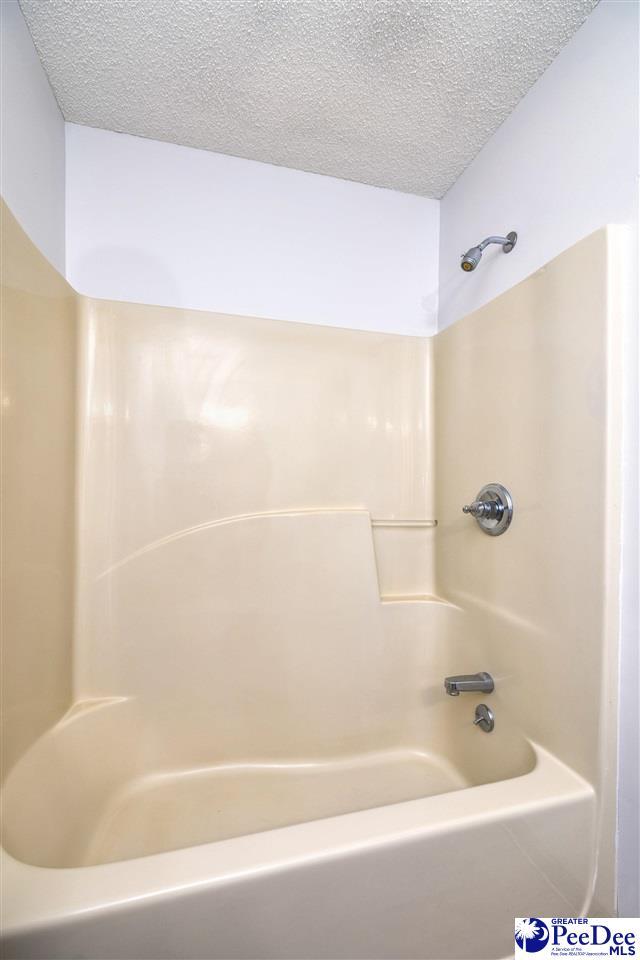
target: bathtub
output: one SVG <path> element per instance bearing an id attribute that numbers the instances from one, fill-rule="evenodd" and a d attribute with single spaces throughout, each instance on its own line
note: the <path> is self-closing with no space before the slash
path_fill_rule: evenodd
<path id="1" fill-rule="evenodd" d="M 128 695 L 82 698 L 15 763 L 2 788 L 5 958 L 173 958 L 460 958 L 502 958 L 511 954 L 514 916 L 581 914 L 589 904 L 596 870 L 597 801 L 592 785 L 526 733 L 516 681 L 500 672 L 479 613 L 436 597 L 379 598 L 370 517 L 356 510 L 350 513 L 286 515 L 212 527 L 141 555 L 95 586 L 109 595 L 110 629 L 129 643 L 99 643 L 105 687 L 111 670 Z M 245 535 L 252 550 L 244 552 L 259 600 L 246 623 L 238 623 L 245 597 L 241 582 L 231 600 L 232 580 L 224 581 L 225 597 L 188 579 L 173 588 L 173 607 L 158 621 L 155 598 L 143 585 L 161 581 L 168 550 L 200 552 L 170 558 L 170 571 L 210 568 L 202 583 L 218 583 L 220 569 Z M 486 669 L 495 677 L 493 693 L 446 696 L 444 676 Z M 298 642 L 290 593 L 307 607 L 319 597 L 303 644 Z M 495 710 L 495 730 L 487 734 L 474 725 L 474 707 L 482 700 Z M 185 611 L 197 606 L 199 629 L 183 635 L 180 657 L 171 659 Z M 307 565 L 301 565 L 295 543 L 302 543 Z M 281 558 L 276 577 L 270 573 L 274 557 Z M 229 603 L 228 630 L 221 613 Z M 496 618 L 487 635 L 498 636 Z M 227 540 L 211 549 L 211 537 Z M 301 592 L 310 579 L 314 594 Z"/>
<path id="2" fill-rule="evenodd" d="M 527 734 L 517 678 L 503 674 L 489 640 L 499 635 L 496 616 L 488 627 L 478 612 L 436 597 L 380 596 L 371 519 L 366 510 L 253 517 L 205 527 L 138 554 L 92 583 L 102 631 L 95 646 L 95 678 L 122 695 L 79 697 L 65 716 L 30 747 L 9 772 L 3 788 L 4 955 L 8 958 L 306 958 L 501 958 L 510 954 L 515 916 L 580 915 L 588 904 L 596 870 L 597 795 L 589 782 Z M 485 669 L 494 674 L 494 692 L 447 697 L 443 677 Z M 493 733 L 473 725 L 475 705 L 486 700 L 497 716 Z M 237 555 L 256 599 L 248 605 L 244 580 L 231 576 Z M 503 648 L 513 645 L 514 628 L 506 622 Z M 171 597 L 157 616 L 158 597 Z"/>
<path id="3" fill-rule="evenodd" d="M 74 601 L 47 642 L 55 610 L 34 582 L 40 541 L 24 539 L 10 651 L 13 762 L 3 786 L 2 928 L 5 958 L 172 958 L 402 958 L 474 960 L 512 957 L 514 916 L 611 916 L 615 910 L 615 814 L 619 527 L 618 523 L 616 425 L 620 422 L 615 327 L 617 281 L 610 233 L 601 230 L 486 307 L 428 341 L 80 298 L 78 305 L 78 433 L 75 489 L 76 547 L 66 596 Z M 513 491 L 516 516 L 505 538 L 486 538 L 460 507 L 492 479 Z M 443 678 L 483 670 L 496 679 L 491 695 L 446 697 Z M 502 430 L 480 430 L 471 410 L 503 410 L 507 397 L 511 415 Z M 472 724 L 481 700 L 492 706 L 497 724 L 489 735 Z M 47 525 L 33 516 L 40 491 L 29 499 L 28 534 Z M 47 473 L 41 466 L 20 473 L 15 502 L 30 479 Z M 17 332 L 28 329 L 14 304 Z M 20 353 L 30 371 L 31 346 Z"/>
<path id="4" fill-rule="evenodd" d="M 117 699 L 79 704 L 31 749 L 8 776 L 3 795 L 3 955 L 7 958 L 283 958 L 324 957 L 501 958 L 511 953 L 514 917 L 531 913 L 577 915 L 586 910 L 594 870 L 595 795 L 590 785 L 548 752 L 518 734 L 503 720 L 489 736 L 472 725 L 469 700 L 443 697 L 433 709 L 440 742 L 411 748 L 402 746 L 333 757 L 227 762 L 196 768 L 144 770 L 150 733 L 135 701 Z"/>

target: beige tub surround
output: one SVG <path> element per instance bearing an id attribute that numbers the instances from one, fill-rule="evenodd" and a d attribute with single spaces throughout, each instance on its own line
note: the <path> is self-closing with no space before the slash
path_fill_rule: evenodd
<path id="1" fill-rule="evenodd" d="M 75 469 L 77 296 L 51 265 L 34 248 L 4 203 L 0 201 L 1 248 L 0 267 L 1 380 L 2 556 L 1 593 L 2 677 L 0 694 L 2 729 L 1 752 L 3 773 L 10 769 L 19 756 L 67 710 L 72 696 L 71 669 L 74 595 L 74 477 Z"/>
<path id="2" fill-rule="evenodd" d="M 611 228 L 595 233 L 480 310 L 435 337 L 436 395 L 436 498 L 439 521 L 436 555 L 438 592 L 465 608 L 486 658 L 502 681 L 496 687 L 502 705 L 516 711 L 529 735 L 591 782 L 598 792 L 603 828 L 596 887 L 609 911 L 614 909 L 615 710 L 617 658 L 620 520 L 621 329 L 625 255 L 625 228 Z M 513 525 L 497 540 L 482 534 L 474 520 L 459 511 L 485 482 L 501 481 L 514 495 Z M 478 431 L 478 417 L 488 426 Z"/>
<path id="3" fill-rule="evenodd" d="M 10 957 L 250 958 L 495 958 L 510 954 L 514 915 L 610 915 L 615 909 L 613 882 L 614 684 L 616 663 L 618 335 L 617 231 L 603 229 L 482 310 L 431 340 L 70 297 L 70 339 L 77 348 L 77 394 L 70 394 L 69 423 L 77 405 L 76 474 L 64 489 L 76 511 L 58 518 L 76 549 L 73 586 L 74 632 L 51 631 L 55 671 L 65 676 L 59 705 L 23 742 L 19 724 L 3 798 L 4 949 Z M 502 538 L 487 537 L 461 509 L 490 480 L 506 484 L 516 503 L 513 524 Z M 494 692 L 446 696 L 444 677 L 484 671 L 494 676 Z M 11 340 L 10 365 L 27 369 L 26 349 L 44 353 L 39 327 L 27 345 Z M 472 723 L 480 701 L 495 711 L 495 730 L 488 735 Z M 38 299 L 27 284 L 10 306 L 16 321 Z M 34 660 L 9 676 L 18 700 Z M 21 657 L 40 659 L 34 637 L 20 634 Z M 21 238 L 23 259 L 40 256 Z M 11 575 L 24 585 L 27 572 L 17 564 Z"/>
<path id="4" fill-rule="evenodd" d="M 159 557 L 171 557 L 181 536 L 198 538 L 200 528 L 218 521 L 235 521 L 230 536 L 243 536 L 242 518 L 293 511 L 367 510 L 374 523 L 409 522 L 410 526 L 375 526 L 375 543 L 381 591 L 387 594 L 433 594 L 433 527 L 412 524 L 433 519 L 431 428 L 425 398 L 431 375 L 431 343 L 426 340 L 239 317 L 82 299 L 82 320 L 79 502 L 78 637 L 75 680 L 82 695 L 104 691 L 94 659 L 103 656 L 97 635 L 106 621 L 93 592 L 96 581 L 108 592 L 113 570 L 141 551 L 157 550 Z"/>

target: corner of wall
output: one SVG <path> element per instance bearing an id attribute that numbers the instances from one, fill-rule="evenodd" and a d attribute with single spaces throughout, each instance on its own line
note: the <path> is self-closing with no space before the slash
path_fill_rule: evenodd
<path id="1" fill-rule="evenodd" d="M 64 275 L 65 267 L 65 152 L 64 119 L 38 55 L 17 0 L 2 0 L 0 7 L 2 50 L 1 108 L 2 112 L 1 163 L 1 194 L 14 215 L 37 247 L 56 269 Z"/>

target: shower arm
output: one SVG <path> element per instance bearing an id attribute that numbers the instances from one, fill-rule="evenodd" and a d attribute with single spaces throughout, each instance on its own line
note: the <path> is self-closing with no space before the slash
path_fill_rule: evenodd
<path id="1" fill-rule="evenodd" d="M 482 251 L 490 244 L 498 244 L 504 246 L 512 244 L 512 240 L 508 237 L 494 236 L 489 236 L 476 246 Z"/>

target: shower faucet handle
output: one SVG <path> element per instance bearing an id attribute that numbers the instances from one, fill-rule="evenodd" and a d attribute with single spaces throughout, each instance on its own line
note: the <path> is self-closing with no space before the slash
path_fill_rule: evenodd
<path id="1" fill-rule="evenodd" d="M 513 502 L 509 491 L 499 483 L 491 483 L 484 486 L 479 492 L 473 502 L 462 507 L 463 513 L 473 516 L 483 531 L 491 536 L 500 536 L 509 526 L 513 516 Z"/>
<path id="2" fill-rule="evenodd" d="M 464 514 L 470 514 L 477 519 L 483 517 L 499 520 L 504 510 L 504 506 L 500 502 L 491 500 L 477 500 L 469 505 L 464 505 L 462 509 Z"/>

